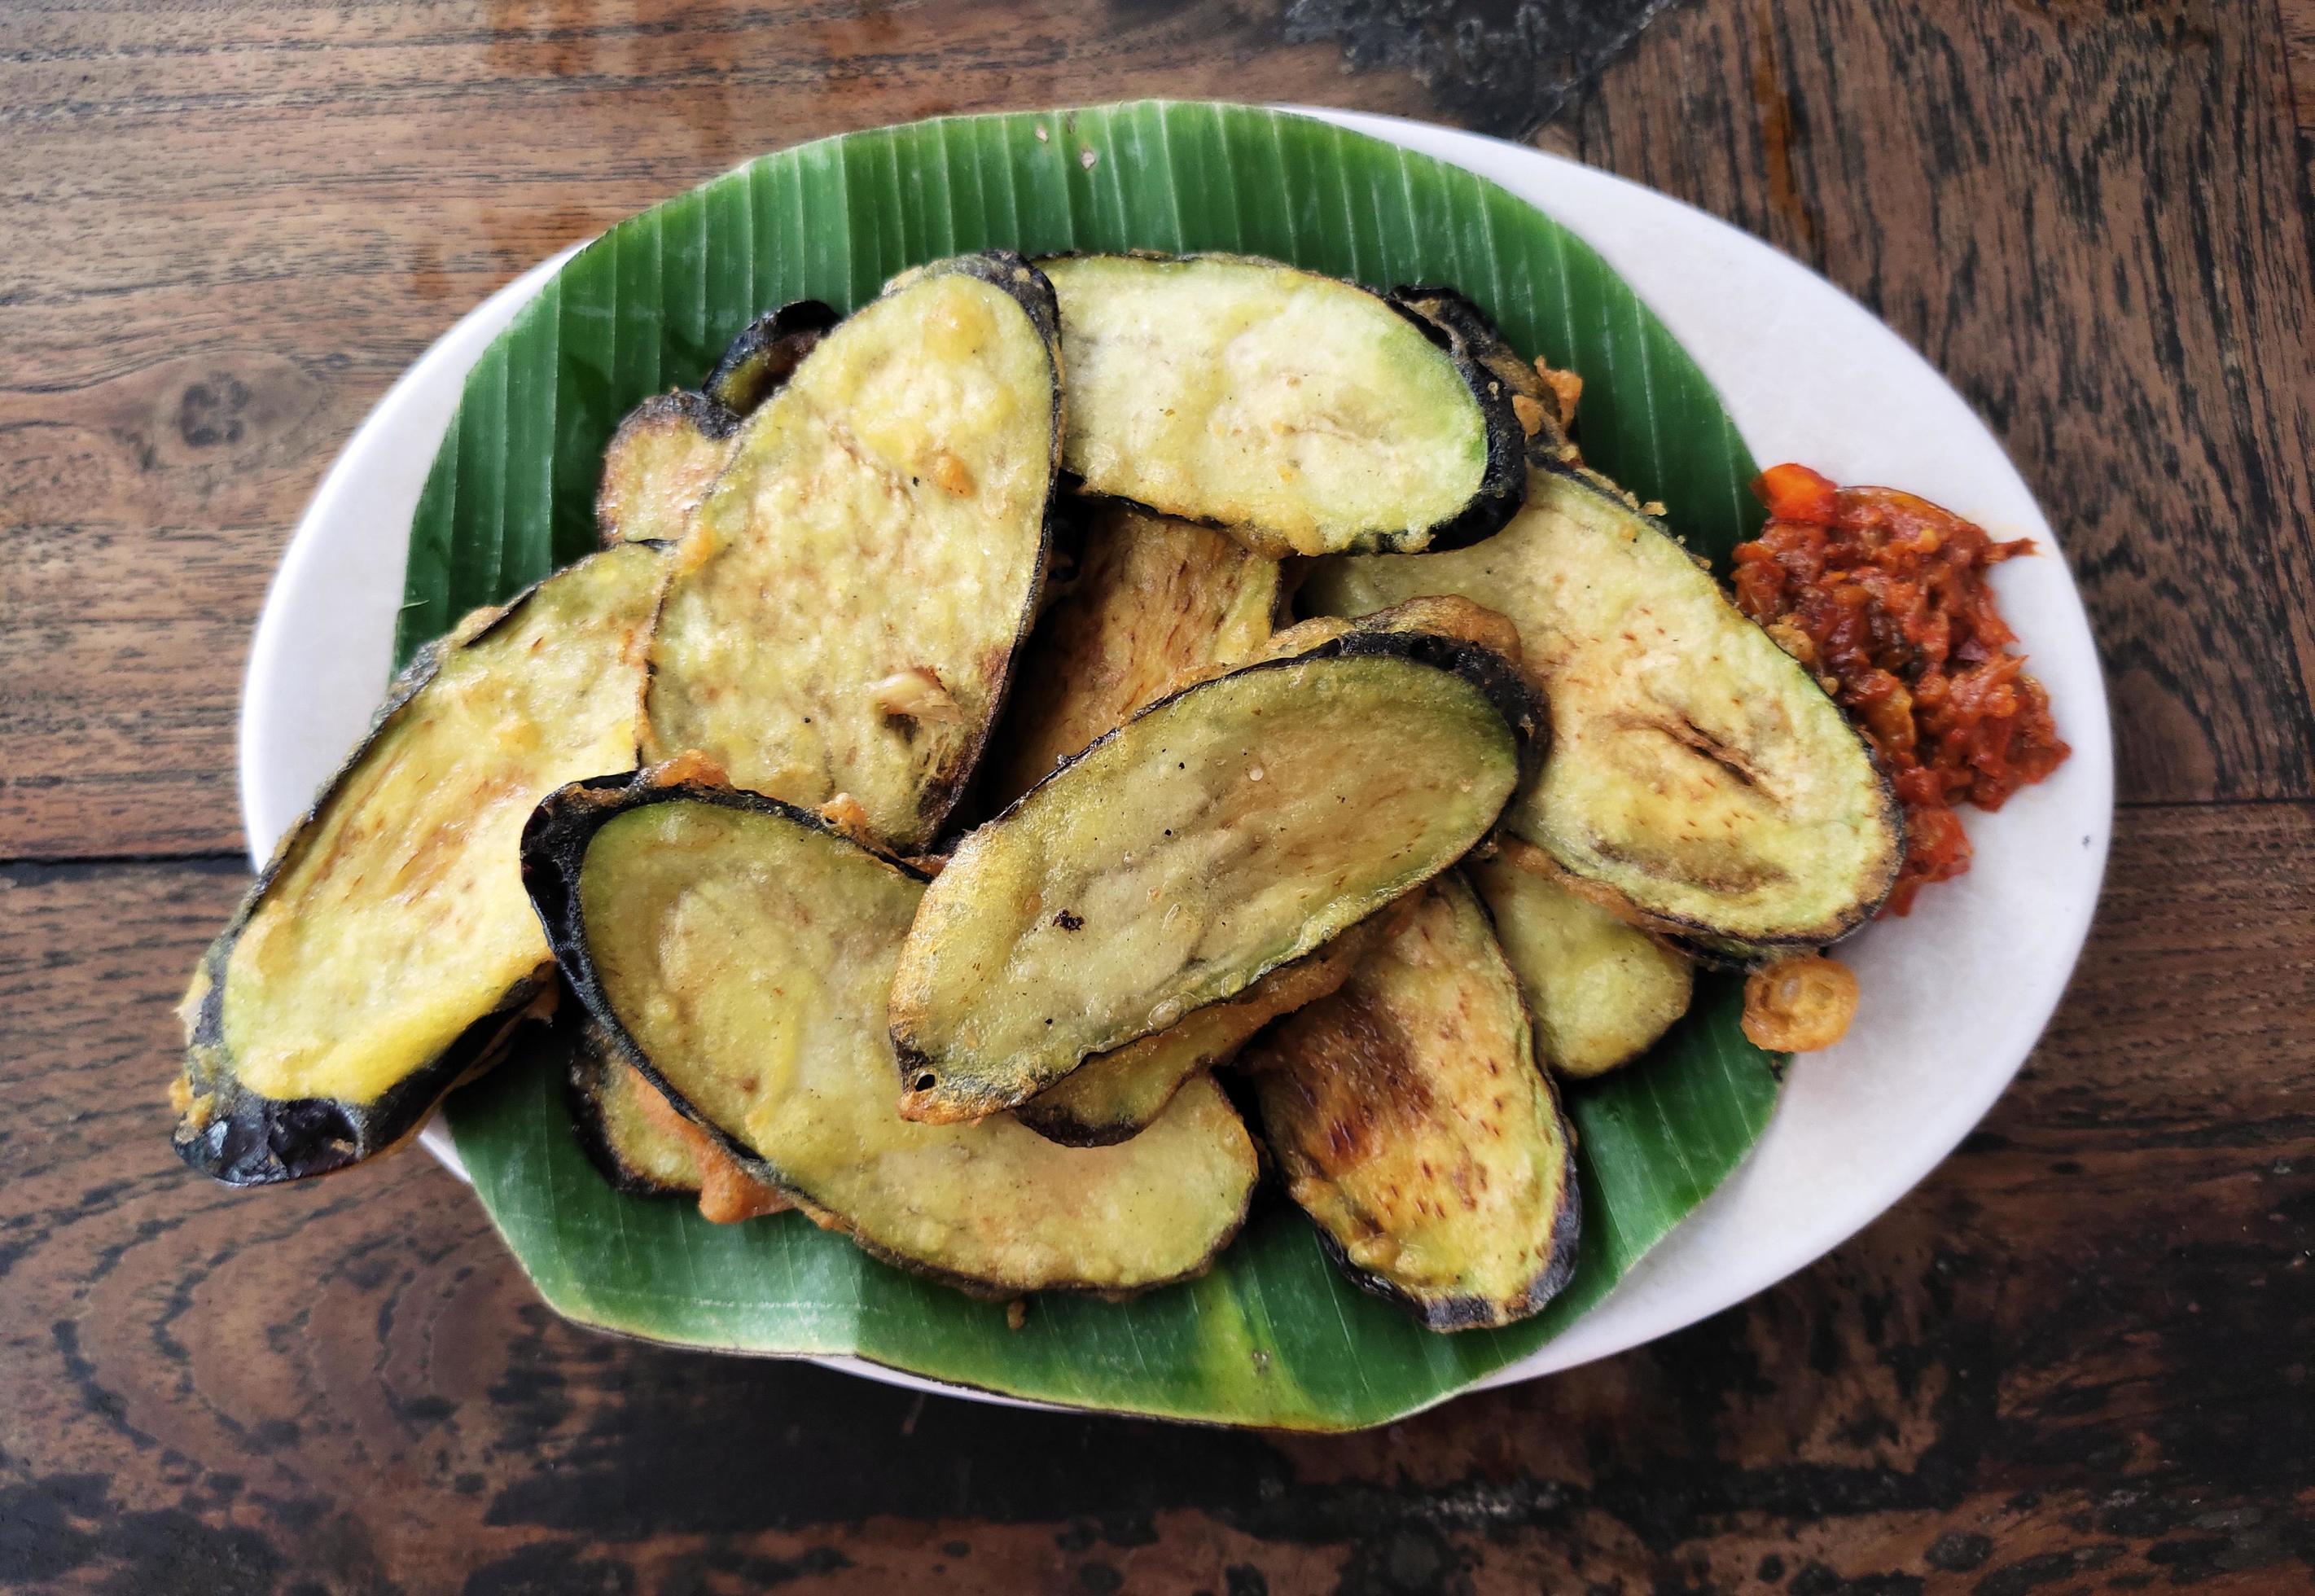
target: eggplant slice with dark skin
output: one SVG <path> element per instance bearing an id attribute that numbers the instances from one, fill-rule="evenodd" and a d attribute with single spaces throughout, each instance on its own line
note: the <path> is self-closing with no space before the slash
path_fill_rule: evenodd
<path id="1" fill-rule="evenodd" d="M 599 541 L 604 548 L 630 541 L 670 542 L 680 537 L 732 455 L 741 418 L 701 394 L 678 391 L 652 397 L 624 418 L 607 447 L 595 506 Z"/>
<path id="2" fill-rule="evenodd" d="M 1184 1083 L 1228 1061 L 1268 1023 L 1338 989 L 1363 953 L 1369 929 L 1379 917 L 1370 917 L 1310 954 L 1272 971 L 1235 997 L 1195 1010 L 1163 1031 L 1091 1058 L 1015 1111 L 1015 1117 L 1043 1137 L 1069 1147 L 1111 1146 L 1140 1132 L 1168 1104 Z"/>
<path id="3" fill-rule="evenodd" d="M 1581 1199 L 1573 1167 L 1573 1132 L 1533 1052 L 1529 1013 L 1477 898 L 1456 873 L 1441 877 L 1335 993 L 1279 1022 L 1240 1056 L 1259 1104 L 1264 1137 L 1291 1194 L 1313 1219 L 1327 1249 L 1355 1284 L 1408 1308 L 1431 1329 L 1447 1331 L 1503 1326 L 1539 1311 L 1573 1275 L 1581 1224 Z"/>
<path id="4" fill-rule="evenodd" d="M 596 504 L 599 539 L 605 547 L 624 541 L 673 541 L 680 537 L 736 448 L 740 424 L 787 381 L 802 360 L 839 318 L 821 301 L 794 301 L 760 317 L 733 340 L 698 392 L 678 390 L 649 398 L 623 420 L 607 447 Z"/>
<path id="5" fill-rule="evenodd" d="M 1042 260 L 1059 297 L 1069 396 L 1065 464 L 1090 492 L 1225 529 L 1255 552 L 1273 556 L 1454 547 L 1490 535 L 1515 511 L 1524 487 L 1524 433 L 1503 376 L 1479 357 L 1494 329 L 1464 299 L 1450 321 L 1351 283 L 1248 256 L 1087 254 Z"/>
<path id="6" fill-rule="evenodd" d="M 821 338 L 782 387 L 743 423 L 732 457 L 679 544 L 652 643 L 647 734 L 654 760 L 696 750 L 723 767 L 735 785 L 810 807 L 848 794 L 878 838 L 902 853 L 931 843 L 975 763 L 1002 701 L 1042 586 L 1061 431 L 1058 326 L 1050 284 L 1017 256 L 996 253 L 939 262 L 896 279 L 879 297 Z"/>
<path id="7" fill-rule="evenodd" d="M 1904 841 L 1893 789 L 1858 733 L 1806 669 L 1741 612 L 1668 530 L 1603 477 L 1539 456 L 1524 510 L 1499 535 L 1467 550 L 1415 556 L 1321 561 L 1299 591 L 1297 603 L 1317 613 L 1354 616 L 1421 594 L 1458 594 L 1508 616 L 1524 641 L 1528 666 L 1548 688 L 1552 751 L 1506 813 L 1504 829 L 1541 847 L 1569 874 L 1600 889 L 1645 927 L 1746 957 L 1820 947 L 1863 926 L 1893 885 Z"/>
<path id="8" fill-rule="evenodd" d="M 1268 643 L 1282 601 L 1280 562 L 1255 554 L 1212 528 L 1104 501 L 1084 520 L 1072 581 L 1046 604 L 1017 669 L 1014 691 L 977 785 L 981 802 L 1001 810 L 1067 758 L 1186 678 L 1249 660 Z M 1268 1018 L 1330 988 L 1323 953 L 1264 979 L 1236 1003 L 1193 1015 L 1170 1030 L 1093 1060 L 1017 1113 L 1024 1124 L 1066 1146 L 1108 1146 L 1136 1133 L 1161 1111 L 1184 1081 L 1226 1059 Z"/>
<path id="9" fill-rule="evenodd" d="M 818 300 L 799 300 L 784 305 L 758 318 L 734 338 L 702 385 L 703 395 L 735 416 L 747 417 L 786 384 L 804 359 L 843 318 L 830 306 Z"/>
<path id="10" fill-rule="evenodd" d="M 892 963 L 925 889 L 919 872 L 858 843 L 824 819 L 773 800 L 695 780 L 681 763 L 642 778 L 574 784 L 541 805 L 523 839 L 524 875 L 566 978 L 620 1053 L 755 1176 L 875 1255 L 983 1296 L 1054 1289 L 1118 1297 L 1200 1273 L 1240 1228 L 1258 1167 L 1250 1137 L 1217 1086 L 1193 1081 L 1141 1135 L 1116 1148 L 1060 1148 L 1004 1116 L 953 1127 L 909 1123 L 896 1113 L 886 1003 Z"/>
<path id="11" fill-rule="evenodd" d="M 411 1135 L 449 1088 L 490 1064 L 517 1023 L 552 1010 L 556 993 L 551 956 L 521 889 L 515 848 L 537 799 L 576 776 L 634 767 L 643 681 L 643 640 L 665 571 L 659 547 L 628 544 L 581 560 L 498 609 L 477 611 L 418 655 L 395 685 L 367 738 L 283 844 L 199 967 L 182 1009 L 189 1036 L 173 1144 L 190 1166 L 231 1185 L 263 1184 L 330 1172 L 391 1148 Z"/>
<path id="12" fill-rule="evenodd" d="M 623 1194 L 638 1197 L 696 1199 L 703 1179 L 689 1141 L 654 1113 L 655 1106 L 673 1114 L 655 1088 L 586 1026 L 577 1026 L 566 1076 L 567 1097 L 572 1126 L 582 1150 L 608 1184 Z"/>
<path id="13" fill-rule="evenodd" d="M 619 1056 L 616 1047 L 590 1019 L 578 1024 L 567 1079 L 572 1123 L 583 1150 L 611 1186 L 627 1195 L 691 1198 L 710 1223 L 732 1223 L 784 1211 L 792 1205 L 781 1193 L 751 1178 L 714 1139 L 681 1114 L 645 1077 Z"/>
<path id="14" fill-rule="evenodd" d="M 1378 627 L 1344 630 L 1300 652 L 1230 670 L 1158 700 L 1053 773 L 1003 814 L 962 839 L 926 895 L 899 962 L 891 998 L 892 1035 L 902 1068 L 904 1115 L 934 1123 L 974 1118 L 1024 1103 L 1098 1054 L 1160 1031 L 1301 958 L 1460 858 L 1488 832 L 1523 772 L 1539 712 L 1515 664 L 1460 637 Z"/>

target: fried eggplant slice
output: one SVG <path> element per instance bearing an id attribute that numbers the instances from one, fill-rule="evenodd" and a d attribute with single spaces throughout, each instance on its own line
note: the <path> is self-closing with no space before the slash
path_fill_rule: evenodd
<path id="1" fill-rule="evenodd" d="M 1162 1112 L 1186 1081 L 1228 1060 L 1265 1024 L 1337 989 L 1367 948 L 1369 930 L 1385 917 L 1377 915 L 1346 931 L 1313 954 L 1274 970 L 1229 999 L 1197 1009 L 1161 1032 L 1092 1058 L 1016 1111 L 1016 1117 L 1038 1134 L 1069 1147 L 1109 1146 L 1137 1134 Z"/>
<path id="2" fill-rule="evenodd" d="M 1608 889 L 1652 928 L 1748 949 L 1823 946 L 1864 924 L 1893 884 L 1903 842 L 1894 796 L 1859 735 L 1805 669 L 1742 613 L 1668 531 L 1593 473 L 1539 465 L 1524 510 L 1496 537 L 1452 554 L 1322 562 L 1298 598 L 1323 613 L 1354 615 L 1420 594 L 1461 594 L 1511 617 L 1522 637 L 1527 664 L 1548 690 L 1551 752 L 1507 813 L 1505 829 L 1543 848 L 1569 873 Z"/>
<path id="3" fill-rule="evenodd" d="M 1252 664 L 1161 698 L 1056 771 L 1003 814 L 962 839 L 929 890 L 900 956 L 891 1013 L 908 1118 L 945 1123 L 1008 1109 L 1047 1089 L 1088 1058 L 1158 1032 L 1304 956 L 1459 859 L 1487 832 L 1521 777 L 1533 700 L 1512 665 L 1463 641 L 1425 633 L 1351 629 L 1300 654 Z"/>
<path id="4" fill-rule="evenodd" d="M 1532 1051 L 1530 1020 L 1517 983 L 1469 887 L 1452 873 L 1440 879 L 1391 936 L 1361 962 L 1340 990 L 1282 1021 L 1240 1056 L 1258 1101 L 1264 1137 L 1291 1194 L 1353 1282 L 1411 1309 L 1429 1328 L 1443 1331 L 1503 1326 L 1539 1310 L 1566 1283 L 1574 1271 L 1582 1208 L 1572 1165 L 1573 1133 Z"/>
<path id="5" fill-rule="evenodd" d="M 634 1064 L 753 1174 L 876 1255 L 985 1295 L 1057 1289 L 1125 1294 L 1200 1273 L 1241 1226 L 1257 1167 L 1252 1140 L 1217 1086 L 1194 1082 L 1140 1137 L 1113 1149 L 1061 1148 L 1006 1117 L 945 1128 L 909 1123 L 897 1115 L 885 1003 L 894 962 L 925 887 L 918 873 L 845 837 L 819 818 L 757 794 L 649 777 L 567 787 L 542 806 L 524 842 L 525 875 L 565 972 L 591 1014 Z"/>
<path id="6" fill-rule="evenodd" d="M 1092 254 L 1041 261 L 1059 297 L 1069 393 L 1065 463 L 1090 491 L 1227 529 L 1257 553 L 1274 555 L 1453 547 L 1489 535 L 1512 514 L 1523 490 L 1522 433 L 1509 389 L 1457 330 L 1353 284 L 1250 257 Z"/>
<path id="7" fill-rule="evenodd" d="M 818 300 L 798 300 L 784 305 L 758 318 L 734 338 L 702 385 L 705 396 L 738 417 L 750 414 L 788 381 L 821 339 L 842 320 L 834 308 Z"/>
<path id="8" fill-rule="evenodd" d="M 515 1022 L 554 1005 L 553 962 L 519 879 L 517 846 L 528 812 L 543 794 L 576 777 L 634 767 L 643 679 L 643 641 L 665 567 L 657 546 L 630 544 L 582 559 L 497 610 L 478 611 L 419 654 L 394 686 L 369 735 L 283 844 L 199 967 L 182 1009 L 189 1036 L 173 1143 L 190 1166 L 231 1185 L 262 1184 L 324 1173 L 384 1151 L 412 1133 L 454 1083 L 490 1062 Z"/>
<path id="9" fill-rule="evenodd" d="M 988 781 L 998 802 L 1010 802 L 1057 766 L 1192 673 L 1248 661 L 1270 638 L 1281 596 L 1280 564 L 1211 528 L 1120 505 L 1104 505 L 1087 529 L 1075 581 L 1042 616 L 1021 660 L 1010 704 L 991 753 Z"/>
<path id="10" fill-rule="evenodd" d="M 1075 581 L 1042 614 L 1023 657 L 1011 701 L 993 744 L 984 793 L 998 807 L 1018 797 L 1060 763 L 1186 678 L 1246 661 L 1268 642 L 1282 598 L 1279 562 L 1253 553 L 1218 530 L 1121 504 L 1103 504 L 1086 528 Z M 1107 1146 L 1139 1132 L 1192 1076 L 1227 1058 L 1266 1020 L 1339 983 L 1338 972 L 1321 989 L 1311 985 L 1334 969 L 1324 951 L 1265 978 L 1236 1002 L 1188 1016 L 1174 1028 L 1093 1060 L 1018 1112 L 1021 1122 L 1051 1139 L 1071 1146 Z"/>
<path id="11" fill-rule="evenodd" d="M 1051 288 L 1016 256 L 977 254 L 905 276 L 825 338 L 742 428 L 733 457 L 680 543 L 652 643 L 648 732 L 652 758 L 696 749 L 721 764 L 736 785 L 809 807 L 849 794 L 877 836 L 903 852 L 929 843 L 971 770 L 997 712 L 1038 598 L 1048 546 L 1047 510 L 1057 466 L 1060 392 Z"/>
<path id="12" fill-rule="evenodd" d="M 1467 864 L 1467 872 L 1491 913 L 1503 952 L 1515 972 L 1535 1022 L 1539 1051 L 1551 1068 L 1572 1078 L 1595 1077 L 1640 1056 L 1687 1011 L 1694 991 L 1691 962 L 1659 940 L 1578 894 L 1539 848 L 1508 838 L 1495 856 Z"/>
<path id="13" fill-rule="evenodd" d="M 681 536 L 730 457 L 740 424 L 738 416 L 703 395 L 678 390 L 649 398 L 623 420 L 607 448 L 596 505 L 599 540 L 606 547 L 629 541 L 672 542 Z"/>
<path id="14" fill-rule="evenodd" d="M 791 1205 L 781 1193 L 750 1177 L 713 1138 L 677 1111 L 656 1086 L 618 1056 L 616 1046 L 590 1022 L 573 1054 L 569 1077 L 572 1120 L 583 1149 L 612 1186 L 628 1195 L 696 1198 L 704 1218 L 714 1223 L 731 1223 L 786 1210 Z"/>

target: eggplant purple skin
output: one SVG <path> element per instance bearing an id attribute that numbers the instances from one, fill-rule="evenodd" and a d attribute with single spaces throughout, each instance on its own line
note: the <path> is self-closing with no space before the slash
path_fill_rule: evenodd
<path id="1" fill-rule="evenodd" d="M 1460 511 L 1427 529 L 1426 540 L 1416 547 L 1354 548 L 1336 551 L 1343 554 L 1444 552 L 1469 545 L 1502 529 L 1524 504 L 1529 441 L 1512 404 L 1515 390 L 1488 364 L 1490 355 L 1519 359 L 1485 311 L 1458 290 L 1415 286 L 1380 292 L 1348 278 L 1330 279 L 1379 300 L 1417 328 L 1433 344 L 1447 352 L 1482 411 L 1486 443 L 1486 460 L 1478 489 Z M 1232 261 L 1276 267 L 1289 264 L 1265 257 L 1212 252 L 1172 254 L 1157 251 L 1053 251 L 1038 261 L 1105 254 L 1165 262 Z M 1159 509 L 1120 495 L 1098 494 L 1147 513 L 1192 522 L 1228 532 L 1232 524 Z"/>
<path id="2" fill-rule="evenodd" d="M 599 829 L 621 814 L 662 802 L 689 802 L 776 817 L 829 836 L 875 858 L 911 880 L 927 882 L 930 875 L 904 860 L 867 847 L 822 816 L 759 794 L 697 780 L 663 777 L 647 770 L 591 778 L 565 785 L 543 799 L 526 824 L 520 846 L 521 876 L 563 980 L 586 1011 L 592 1033 L 607 1054 L 634 1066 L 685 1117 L 707 1133 L 750 1173 L 789 1195 L 794 1195 L 760 1156 L 700 1114 L 659 1070 L 620 1021 L 600 985 L 586 935 L 577 887 L 588 848 Z"/>
<path id="3" fill-rule="evenodd" d="M 288 860 L 294 845 L 389 723 L 437 674 L 447 654 L 444 638 L 424 644 L 395 678 L 361 739 L 281 841 L 223 931 L 202 955 L 208 982 L 188 1042 L 187 1077 L 194 1089 L 210 1099 L 206 1118 L 198 1129 L 182 1120 L 172 1129 L 172 1148 L 191 1169 L 238 1188 L 271 1184 L 326 1174 L 384 1153 L 411 1135 L 454 1086 L 492 1063 L 519 1024 L 550 1006 L 555 990 L 550 965 L 511 985 L 489 1012 L 472 1024 L 441 1054 L 367 1104 L 347 1104 L 326 1098 L 271 1099 L 249 1090 L 230 1074 L 197 1061 L 196 1055 L 223 1052 L 223 1009 L 226 969 L 235 944 Z M 546 579 L 542 578 L 508 600 L 491 619 L 456 644 L 461 648 L 481 643 L 510 620 Z"/>
<path id="4" fill-rule="evenodd" d="M 623 420 L 622 426 L 639 418 L 655 418 L 665 415 L 683 420 L 706 437 L 719 440 L 729 438 L 740 426 L 743 415 L 701 392 L 678 389 L 648 397 Z"/>
<path id="5" fill-rule="evenodd" d="M 703 398 L 736 420 L 753 412 L 781 387 L 817 343 L 842 320 L 840 314 L 822 301 L 808 299 L 790 302 L 763 315 L 735 336 L 701 385 Z"/>
<path id="6" fill-rule="evenodd" d="M 1548 722 L 1536 693 L 1516 668 L 1500 655 L 1466 640 L 1434 633 L 1351 630 L 1293 655 L 1260 661 L 1187 686 L 1151 702 L 1128 718 L 1125 726 L 1217 681 L 1254 672 L 1289 669 L 1307 661 L 1334 658 L 1381 657 L 1406 659 L 1455 674 L 1477 687 L 1511 731 L 1518 749 L 1521 781 L 1533 775 L 1548 735 Z M 1011 817 L 1029 798 L 1123 731 L 1122 725 L 1101 735 L 1081 751 L 1057 763 L 1043 777 L 986 824 L 998 824 Z M 897 1036 L 893 1039 L 902 1086 L 932 1065 L 930 1057 Z M 1255 974 L 1257 980 L 1280 966 L 1274 965 Z"/>
<path id="7" fill-rule="evenodd" d="M 1530 440 L 1513 403 L 1514 397 L 1538 397 L 1541 384 L 1533 368 L 1513 350 L 1484 309 L 1456 288 L 1409 284 L 1393 288 L 1383 300 L 1447 352 L 1479 401 L 1486 431 L 1486 462 L 1478 491 L 1461 512 L 1434 528 L 1423 552 L 1443 552 L 1473 545 L 1502 529 L 1524 505 L 1530 443 L 1566 444 L 1552 422 L 1545 438 Z M 1524 383 L 1512 379 L 1524 373 Z"/>

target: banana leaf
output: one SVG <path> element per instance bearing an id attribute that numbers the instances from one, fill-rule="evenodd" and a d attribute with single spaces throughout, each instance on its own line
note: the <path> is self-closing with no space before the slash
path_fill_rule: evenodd
<path id="1" fill-rule="evenodd" d="M 1758 524 L 1745 485 L 1756 469 L 1708 382 L 1596 253 L 1539 212 L 1467 172 L 1314 120 L 1235 105 L 1149 102 L 1076 111 L 953 118 L 833 137 L 762 157 L 617 226 L 571 261 L 476 364 L 428 481 L 412 526 L 398 643 L 404 655 L 473 606 L 497 600 L 592 545 L 592 495 L 604 445 L 623 413 L 653 391 L 697 384 L 724 343 L 762 309 L 801 297 L 855 307 L 905 266 L 976 248 L 1226 250 L 1269 255 L 1373 285 L 1452 283 L 1490 310 L 1514 345 L 1585 376 L 1581 436 L 1587 458 L 1643 497 L 1663 500 L 1690 546 L 1717 560 Z M 616 1194 L 580 1152 L 564 1113 L 558 1042 L 543 1036 L 448 1105 L 456 1141 L 492 1219 L 549 1305 L 574 1321 L 667 1343 L 770 1355 L 850 1354 L 944 1381 L 1060 1404 L 1216 1423 L 1335 1431 L 1383 1423 L 1441 1401 L 1537 1348 L 1592 1306 L 1739 1163 L 1764 1130 L 1778 1091 L 1778 1062 L 1741 1036 L 1737 984 L 1707 976 L 1691 1014 L 1643 1061 L 1569 1092 L 1585 1212 L 1580 1262 L 1571 1287 L 1539 1317 L 1503 1331 L 1433 1334 L 1338 1278 L 1301 1216 L 1272 1193 L 1209 1276 L 1122 1304 L 1047 1296 L 1013 1329 L 1006 1312 L 874 1262 L 797 1214 L 719 1228 L 681 1205 Z"/>

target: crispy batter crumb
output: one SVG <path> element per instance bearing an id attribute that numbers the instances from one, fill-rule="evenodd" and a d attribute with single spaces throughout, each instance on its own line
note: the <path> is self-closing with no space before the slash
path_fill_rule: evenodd
<path id="1" fill-rule="evenodd" d="M 850 839 L 866 846 L 874 846 L 875 839 L 867 812 L 858 800 L 847 793 L 838 793 L 819 807 L 817 813 L 830 827 Z"/>
<path id="2" fill-rule="evenodd" d="M 1823 1050 L 1840 1041 L 1853 1021 L 1858 1000 L 1858 984 L 1853 972 L 1839 961 L 1818 954 L 1784 959 L 1752 973 L 1747 979 L 1741 1027 L 1749 1040 L 1770 1051 L 1798 1052 Z"/>
<path id="3" fill-rule="evenodd" d="M 962 460 L 947 449 L 935 451 L 927 463 L 927 470 L 935 483 L 945 492 L 959 498 L 970 496 L 975 491 L 973 478 Z"/>
<path id="4" fill-rule="evenodd" d="M 721 763 L 699 749 L 686 749 L 652 768 L 650 774 L 654 781 L 662 784 L 696 783 L 719 785 L 726 784 L 726 773 Z"/>
<path id="5" fill-rule="evenodd" d="M 962 720 L 962 711 L 932 669 L 919 665 L 887 676 L 872 689 L 872 700 L 885 714 L 923 721 L 957 722 Z"/>
<path id="6" fill-rule="evenodd" d="M 1558 422 L 1563 429 L 1572 425 L 1583 386 L 1583 379 L 1576 372 L 1553 368 L 1539 358 L 1535 363 L 1538 373 L 1557 404 Z"/>

